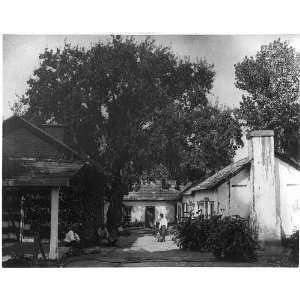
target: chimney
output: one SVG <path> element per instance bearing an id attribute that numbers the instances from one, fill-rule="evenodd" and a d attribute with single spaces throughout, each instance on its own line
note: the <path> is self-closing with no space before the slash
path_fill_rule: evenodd
<path id="1" fill-rule="evenodd" d="M 275 166 L 274 143 L 274 132 L 271 130 L 260 130 L 258 131 L 253 131 L 247 136 L 249 148 L 248 149 L 248 156 L 252 159 L 250 175 L 250 182 L 252 189 L 253 213 L 252 217 L 257 230 L 258 240 L 264 243 L 274 242 L 280 240 L 280 226 L 277 220 L 276 202 L 275 193 Z"/>
<path id="2" fill-rule="evenodd" d="M 41 126 L 42 129 L 50 135 L 59 140 L 62 142 L 65 142 L 65 138 L 64 133 L 65 135 L 64 129 L 65 129 L 63 125 L 45 124 Z"/>

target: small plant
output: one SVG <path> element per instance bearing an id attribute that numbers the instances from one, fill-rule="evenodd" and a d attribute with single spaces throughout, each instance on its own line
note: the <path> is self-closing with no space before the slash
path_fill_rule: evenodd
<path id="1" fill-rule="evenodd" d="M 299 264 L 299 230 L 296 230 L 290 237 L 285 240 L 284 245 L 286 248 L 290 249 L 289 260 L 294 264 L 298 266 Z"/>
<path id="2" fill-rule="evenodd" d="M 214 254 L 216 258 L 222 258 L 234 261 L 250 261 L 256 259 L 256 255 L 255 251 L 258 245 L 256 241 L 253 239 L 253 235 L 247 220 L 238 216 L 228 216 L 214 222 L 213 226 L 210 227 L 210 232 L 209 237 L 207 242 L 209 250 Z"/>

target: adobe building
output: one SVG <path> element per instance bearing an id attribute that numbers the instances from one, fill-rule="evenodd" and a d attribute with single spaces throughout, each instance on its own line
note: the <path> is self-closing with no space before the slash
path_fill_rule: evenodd
<path id="1" fill-rule="evenodd" d="M 238 215 L 245 218 L 248 218 L 252 225 L 257 229 L 258 239 L 263 242 L 275 242 L 292 234 L 295 229 L 299 229 L 300 195 L 300 165 L 296 162 L 274 152 L 274 133 L 270 130 L 264 130 L 262 131 L 253 131 L 248 136 L 248 157 L 240 160 L 231 164 L 210 177 L 199 183 L 193 184 L 184 190 L 182 196 L 182 213 L 176 217 L 181 218 L 190 214 L 196 215 L 203 214 L 208 217 L 215 214 L 228 215 Z"/>
<path id="2" fill-rule="evenodd" d="M 176 206 L 177 202 L 180 197 L 180 192 L 174 188 L 164 189 L 160 183 L 151 183 L 142 185 L 138 191 L 129 192 L 129 194 L 124 196 L 123 201 L 123 216 L 125 224 L 142 224 L 146 227 L 154 227 L 156 223 L 160 218 L 160 214 L 164 214 L 166 217 L 169 223 L 174 223 L 176 220 Z"/>

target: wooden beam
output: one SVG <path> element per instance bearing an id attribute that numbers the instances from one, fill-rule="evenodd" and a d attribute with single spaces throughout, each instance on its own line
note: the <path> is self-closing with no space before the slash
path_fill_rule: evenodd
<path id="1" fill-rule="evenodd" d="M 59 188 L 56 187 L 51 189 L 51 225 L 50 238 L 50 242 L 49 259 L 58 259 L 58 226 L 59 206 Z"/>

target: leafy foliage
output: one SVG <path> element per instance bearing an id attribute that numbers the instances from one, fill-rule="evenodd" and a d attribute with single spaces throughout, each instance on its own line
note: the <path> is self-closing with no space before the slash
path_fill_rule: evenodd
<path id="1" fill-rule="evenodd" d="M 40 65 L 34 72 L 32 77 L 28 82 L 28 89 L 16 105 L 16 113 L 23 113 L 27 109 L 24 116 L 38 124 L 47 122 L 62 123 L 66 126 L 68 143 L 79 151 L 86 153 L 100 163 L 107 179 L 107 195 L 110 200 L 108 215 L 109 223 L 116 225 L 121 221 L 121 201 L 124 195 L 145 173 L 151 176 L 156 173 L 156 168 L 166 169 L 168 176 L 183 181 L 200 177 L 231 161 L 236 145 L 240 144 L 240 129 L 229 111 L 222 111 L 218 108 L 208 105 L 207 95 L 211 90 L 215 73 L 212 66 L 204 60 L 192 62 L 187 58 L 179 60 L 169 48 L 157 46 L 154 40 L 148 39 L 138 43 L 131 37 L 113 36 L 109 41 L 98 43 L 86 49 L 66 44 L 63 49 L 52 50 L 46 49 L 40 56 Z"/>
<path id="2" fill-rule="evenodd" d="M 178 246 L 183 249 L 198 250 L 207 250 L 207 242 L 209 235 L 211 223 L 211 219 L 207 219 L 202 215 L 195 218 L 189 217 L 184 221 L 178 224 L 175 233 L 174 238 Z"/>
<path id="3" fill-rule="evenodd" d="M 289 258 L 291 261 L 291 262 L 298 266 L 299 264 L 299 230 L 296 230 L 291 236 L 284 241 L 284 246 L 289 249 L 291 250 Z"/>
<path id="4" fill-rule="evenodd" d="M 234 261 L 248 261 L 256 258 L 255 249 L 257 248 L 257 244 L 253 237 L 252 233 L 247 220 L 237 216 L 232 217 L 230 216 L 223 217 L 219 215 L 217 216 L 213 216 L 208 219 L 201 215 L 195 218 L 190 217 L 180 224 L 177 227 L 175 234 L 175 241 L 177 242 L 178 246 L 184 249 L 199 250 L 207 250 L 213 253 L 216 258 L 222 258 Z"/>
<path id="5" fill-rule="evenodd" d="M 235 65 L 236 87 L 248 93 L 243 96 L 238 113 L 238 117 L 242 120 L 242 125 L 249 130 L 268 129 L 274 130 L 275 136 L 275 146 L 277 151 L 281 153 L 285 153 L 296 159 L 300 159 L 300 104 L 299 100 L 300 92 L 299 88 L 300 72 L 300 57 L 288 43 L 275 40 L 274 42 L 262 47 L 255 57 L 245 57 L 242 62 Z"/>
<path id="6" fill-rule="evenodd" d="M 210 233 L 208 241 L 208 246 L 211 252 L 218 258 L 222 257 L 225 259 L 241 261 L 247 261 L 252 260 L 256 258 L 255 250 L 257 247 L 257 242 L 253 239 L 253 235 L 248 223 L 248 220 L 244 219 L 239 216 L 227 216 L 214 223 L 215 226 L 211 227 Z"/>

